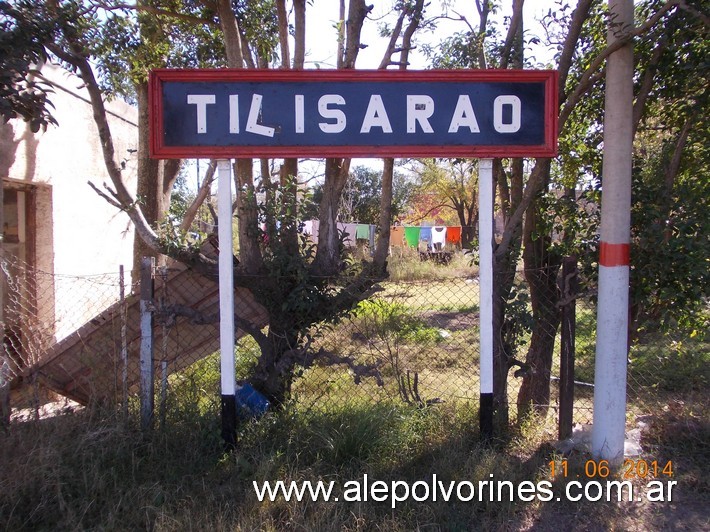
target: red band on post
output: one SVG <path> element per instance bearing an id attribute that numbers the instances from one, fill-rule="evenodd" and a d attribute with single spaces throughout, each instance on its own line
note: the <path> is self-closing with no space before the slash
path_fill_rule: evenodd
<path id="1" fill-rule="evenodd" d="M 626 243 L 622 244 L 614 244 L 605 242 L 601 242 L 600 249 L 600 254 L 599 265 L 607 267 L 628 266 L 630 263 L 630 245 Z"/>

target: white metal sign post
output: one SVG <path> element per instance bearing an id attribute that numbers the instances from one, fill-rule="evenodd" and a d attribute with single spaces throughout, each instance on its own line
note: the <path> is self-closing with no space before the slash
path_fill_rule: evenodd
<path id="1" fill-rule="evenodd" d="M 479 170 L 479 282 L 480 334 L 480 415 L 479 419 L 481 435 L 488 440 L 493 434 L 493 412 L 494 408 L 493 393 L 493 251 L 494 205 L 492 159 L 480 159 L 478 164 Z"/>
<path id="2" fill-rule="evenodd" d="M 217 161 L 218 181 L 218 205 L 219 281 L 220 319 L 220 349 L 222 436 L 228 446 L 234 446 L 236 437 L 235 356 L 233 259 L 232 206 L 231 184 L 232 180 L 232 164 L 230 160 L 221 159 Z"/>

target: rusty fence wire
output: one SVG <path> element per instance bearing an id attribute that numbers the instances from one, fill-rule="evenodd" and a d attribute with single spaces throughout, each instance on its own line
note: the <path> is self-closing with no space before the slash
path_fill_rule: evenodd
<path id="1" fill-rule="evenodd" d="M 334 326 L 319 328 L 311 347 L 379 368 L 379 378 L 356 379 L 346 365 L 318 363 L 298 373 L 291 390 L 295 410 L 346 408 L 352 404 L 391 401 L 417 405 L 478 405 L 479 392 L 479 289 L 477 276 L 467 257 L 456 257 L 451 263 L 422 265 L 415 256 L 399 258 L 397 272 L 350 316 Z M 119 405 L 124 411 L 135 407 L 140 381 L 140 290 L 137 273 L 119 271 L 98 275 L 56 275 L 34 270 L 15 258 L 2 257 L 4 334 L 0 384 L 14 407 L 36 406 L 60 395 L 84 404 L 98 402 Z M 156 414 L 162 421 L 171 416 L 215 407 L 219 405 L 219 363 L 218 284 L 182 269 L 159 268 L 154 271 L 154 292 L 151 300 Z M 707 369 L 695 353 L 708 347 L 682 335 L 652 334 L 635 339 L 630 348 L 628 390 L 630 408 L 638 413 L 653 408 L 674 395 L 708 389 Z M 526 272 L 519 271 L 508 301 L 514 338 L 508 347 L 518 364 L 511 365 L 508 381 L 509 406 L 514 415 L 525 372 L 539 370 L 526 364 L 535 328 L 551 331 L 552 352 L 547 410 L 556 416 L 559 410 L 560 322 L 550 328 L 536 322 Z M 575 304 L 574 423 L 591 423 L 593 410 L 596 307 L 593 289 L 564 296 L 559 289 L 553 292 L 552 308 L 565 298 Z M 240 330 L 235 356 L 238 377 L 245 378 L 259 355 L 257 343 Z M 261 328 L 268 326 L 268 317 L 245 290 L 237 296 L 236 314 Z"/>

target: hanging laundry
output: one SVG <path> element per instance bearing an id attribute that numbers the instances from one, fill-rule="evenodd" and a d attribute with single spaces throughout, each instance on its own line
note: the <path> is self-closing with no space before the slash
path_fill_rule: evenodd
<path id="1" fill-rule="evenodd" d="M 428 226 L 422 226 L 420 232 L 419 240 L 423 242 L 431 243 L 432 233 L 432 227 Z"/>
<path id="2" fill-rule="evenodd" d="M 346 238 L 345 245 L 349 247 L 356 247 L 357 233 L 357 224 L 353 223 L 347 223 L 345 226 Z"/>
<path id="3" fill-rule="evenodd" d="M 404 226 L 392 226 L 390 230 L 390 245 L 393 246 L 404 247 Z"/>
<path id="4" fill-rule="evenodd" d="M 355 247 L 356 243 L 356 224 L 352 223 L 345 224 L 347 223 L 338 222 L 337 226 L 339 233 L 343 233 L 342 237 L 345 247 Z"/>
<path id="5" fill-rule="evenodd" d="M 318 243 L 319 225 L 319 220 L 312 220 L 312 225 L 311 240 L 316 244 Z"/>
<path id="6" fill-rule="evenodd" d="M 460 244 L 461 240 L 461 234 L 462 230 L 461 226 L 455 226 L 451 227 L 447 227 L 446 234 L 446 242 L 454 244 Z"/>
<path id="7" fill-rule="evenodd" d="M 356 237 L 358 240 L 361 239 L 369 239 L 370 230 L 370 226 L 367 224 L 357 224 L 356 231 Z"/>
<path id="8" fill-rule="evenodd" d="M 447 229 L 445 226 L 433 226 L 432 229 L 432 241 L 431 239 L 432 247 L 436 250 L 440 250 L 443 248 L 446 241 Z"/>
<path id="9" fill-rule="evenodd" d="M 368 230 L 369 228 L 369 246 L 372 252 L 374 253 L 375 246 L 376 226 L 377 225 L 370 224 Z"/>
<path id="10" fill-rule="evenodd" d="M 409 247 L 417 248 L 418 246 L 419 239 L 421 227 L 415 226 L 404 227 L 404 235 L 406 243 Z"/>

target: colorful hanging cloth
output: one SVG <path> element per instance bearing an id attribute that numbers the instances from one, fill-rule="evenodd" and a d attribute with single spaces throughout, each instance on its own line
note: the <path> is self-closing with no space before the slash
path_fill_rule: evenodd
<path id="1" fill-rule="evenodd" d="M 311 239 L 314 243 L 318 244 L 319 224 L 319 220 L 312 220 L 311 229 Z"/>
<path id="2" fill-rule="evenodd" d="M 370 227 L 368 224 L 357 224 L 356 233 L 356 238 L 359 239 L 369 239 Z"/>
<path id="3" fill-rule="evenodd" d="M 352 223 L 347 223 L 338 222 L 337 226 L 339 231 L 343 233 L 343 242 L 346 247 L 356 247 L 356 224 Z"/>
<path id="4" fill-rule="evenodd" d="M 428 226 L 422 226 L 420 232 L 419 240 L 423 242 L 431 242 L 432 234 L 432 227 Z"/>
<path id="5" fill-rule="evenodd" d="M 432 244 L 440 244 L 442 247 L 446 241 L 447 229 L 445 226 L 433 226 L 432 229 Z"/>
<path id="6" fill-rule="evenodd" d="M 409 247 L 417 248 L 418 246 L 419 239 L 421 227 L 417 226 L 404 227 L 404 235 L 406 242 Z"/>
<path id="7" fill-rule="evenodd" d="M 454 244 L 459 244 L 461 241 L 461 234 L 462 228 L 459 226 L 452 227 L 447 227 L 446 234 L 446 242 Z"/>
<path id="8" fill-rule="evenodd" d="M 390 245 L 393 246 L 404 247 L 404 226 L 392 226 L 390 230 Z"/>

